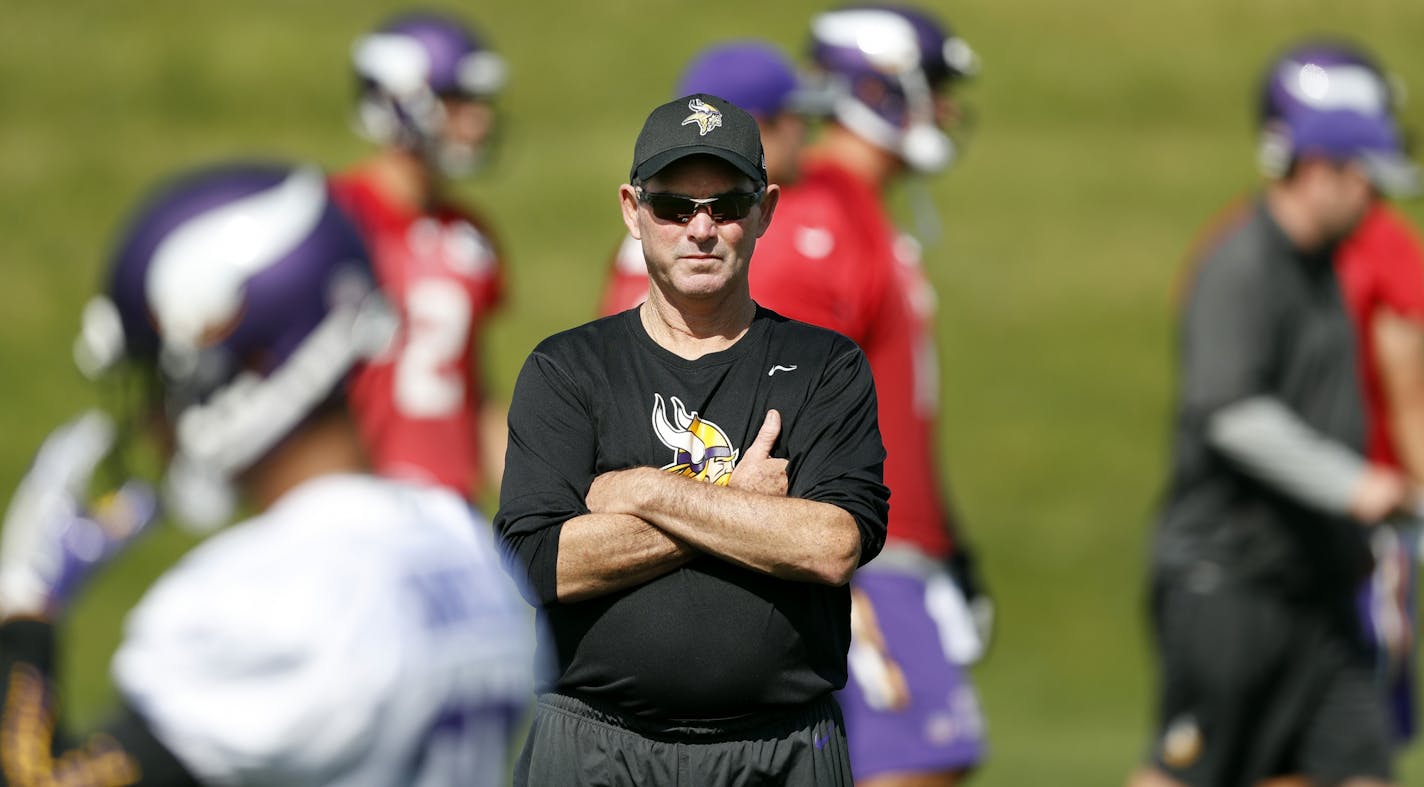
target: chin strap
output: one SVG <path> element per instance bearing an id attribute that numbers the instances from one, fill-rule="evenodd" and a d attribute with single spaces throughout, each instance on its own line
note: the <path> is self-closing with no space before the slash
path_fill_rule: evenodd
<path id="1" fill-rule="evenodd" d="M 336 306 L 281 367 L 266 377 L 246 372 L 203 402 L 185 409 L 176 419 L 177 449 L 164 483 L 167 497 L 179 519 L 200 530 L 215 528 L 230 518 L 236 501 L 229 480 L 265 455 L 339 386 L 352 366 L 385 350 L 396 332 L 397 318 L 382 297 L 372 293 L 357 303 Z"/>

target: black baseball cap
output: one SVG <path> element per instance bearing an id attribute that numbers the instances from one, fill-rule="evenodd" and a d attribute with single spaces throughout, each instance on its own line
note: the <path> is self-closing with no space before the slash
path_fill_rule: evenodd
<path id="1" fill-rule="evenodd" d="M 731 102 L 706 93 L 696 93 L 673 100 L 654 109 L 648 117 L 636 141 L 630 180 L 635 183 L 645 181 L 673 162 L 690 155 L 707 154 L 723 159 L 748 176 L 760 187 L 768 183 L 758 124 L 752 116 Z"/>

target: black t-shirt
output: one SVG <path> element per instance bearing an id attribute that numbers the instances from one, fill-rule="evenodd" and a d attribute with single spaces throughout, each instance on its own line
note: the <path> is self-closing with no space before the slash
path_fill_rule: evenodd
<path id="1" fill-rule="evenodd" d="M 889 494 L 882 482 L 884 451 L 877 426 L 875 392 L 868 365 L 860 349 L 846 337 L 759 309 L 749 330 L 732 348 L 689 361 L 658 346 L 646 333 L 635 309 L 549 337 L 531 353 L 517 381 L 509 416 L 510 438 L 496 527 L 502 544 L 545 616 L 557 669 L 551 688 L 609 709 L 657 719 L 718 719 L 750 713 L 761 707 L 805 702 L 844 686 L 849 635 L 849 589 L 773 578 L 707 554 L 649 582 L 586 601 L 560 604 L 555 593 L 558 536 L 565 521 L 588 512 L 583 500 L 594 478 L 603 472 L 647 465 L 724 483 L 737 458 L 752 443 L 769 408 L 782 413 L 782 430 L 771 455 L 788 459 L 789 495 L 839 506 L 853 516 L 862 534 L 862 564 L 878 553 L 884 541 Z"/>

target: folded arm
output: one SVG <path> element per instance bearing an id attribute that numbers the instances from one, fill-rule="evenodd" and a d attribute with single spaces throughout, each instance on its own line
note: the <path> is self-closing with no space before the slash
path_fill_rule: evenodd
<path id="1" fill-rule="evenodd" d="M 830 504 L 795 498 L 777 497 L 726 487 L 716 487 L 646 467 L 602 475 L 599 481 L 619 490 L 617 500 L 624 513 L 632 514 L 699 549 L 753 570 L 787 579 L 835 585 L 847 583 L 859 562 L 861 538 L 855 521 L 847 511 Z"/>
<path id="2" fill-rule="evenodd" d="M 698 549 L 634 516 L 604 513 L 592 513 L 572 518 L 564 523 L 559 534 L 557 564 L 557 597 L 560 602 L 568 603 L 592 598 L 646 582 L 681 566 L 700 553 Z"/>
<path id="3" fill-rule="evenodd" d="M 649 468 L 635 468 L 601 475 L 595 483 L 607 497 L 607 506 L 651 524 L 672 538 L 750 569 L 787 579 L 837 585 L 847 582 L 859 561 L 861 537 L 852 515 L 834 505 L 796 498 L 778 497 L 727 487 L 718 487 Z"/>
<path id="4" fill-rule="evenodd" d="M 720 487 L 646 467 L 605 473 L 596 478 L 587 499 L 590 510 L 633 517 L 667 534 L 668 538 L 750 569 L 781 578 L 833 585 L 845 584 L 860 561 L 861 533 L 851 513 L 833 504 L 784 496 L 786 460 L 770 458 L 769 452 L 780 430 L 780 415 L 772 409 L 752 446 L 745 452 L 729 487 Z"/>

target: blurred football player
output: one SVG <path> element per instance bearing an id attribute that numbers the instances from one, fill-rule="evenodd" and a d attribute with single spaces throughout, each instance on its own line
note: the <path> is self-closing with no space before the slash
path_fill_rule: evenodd
<path id="1" fill-rule="evenodd" d="M 1367 419 L 1366 456 L 1372 461 L 1405 472 L 1417 484 L 1424 483 L 1424 253 L 1408 221 L 1379 194 L 1357 228 L 1336 252 L 1336 268 L 1345 302 L 1355 324 Z M 1374 644 L 1397 740 L 1401 745 L 1415 736 L 1416 589 L 1419 519 L 1402 515 L 1371 533 L 1376 565 L 1360 603 Z M 1292 71 L 1310 64 L 1329 74 L 1357 78 L 1376 103 L 1376 113 L 1398 119 L 1402 92 L 1369 53 L 1347 42 L 1315 40 L 1295 45 L 1273 64 L 1263 85 L 1261 120 L 1268 155 L 1276 155 L 1276 136 L 1291 114 L 1305 110 L 1286 83 Z"/>
<path id="2" fill-rule="evenodd" d="M 885 550 L 854 577 L 850 680 L 838 697 L 845 711 L 857 785 L 952 785 L 977 766 L 985 755 L 985 724 L 967 670 L 987 646 L 993 608 L 976 579 L 968 543 L 943 487 L 937 432 L 939 371 L 933 320 L 935 294 L 920 264 L 919 244 L 898 229 L 886 203 L 891 191 L 915 178 L 943 172 L 956 157 L 954 134 L 963 130 L 965 114 L 955 89 L 979 70 L 978 58 L 968 44 L 937 18 L 908 6 L 871 4 L 840 8 L 811 19 L 810 54 L 834 93 L 833 115 L 804 154 L 798 186 L 788 190 L 775 222 L 759 248 L 761 267 L 752 269 L 752 293 L 758 303 L 792 317 L 834 329 L 854 339 L 866 352 L 876 381 L 881 426 L 887 449 L 885 479 L 893 498 Z"/>
<path id="3" fill-rule="evenodd" d="M 1172 468 L 1153 550 L 1152 610 L 1160 662 L 1159 712 L 1150 766 L 1133 776 L 1133 785 L 1389 784 L 1393 743 L 1372 645 L 1362 631 L 1357 599 L 1374 563 L 1372 544 L 1417 495 L 1400 465 L 1366 448 L 1367 412 L 1360 385 L 1360 363 L 1374 367 L 1370 348 L 1362 359 L 1346 301 L 1388 300 L 1374 279 L 1351 296 L 1341 280 L 1379 275 L 1355 270 L 1348 239 L 1363 231 L 1380 193 L 1416 191 L 1418 172 L 1405 156 L 1382 74 L 1353 55 L 1305 46 L 1272 61 L 1262 88 L 1261 164 L 1269 180 L 1261 196 L 1223 222 L 1199 256 L 1187 283 L 1180 338 L 1180 378 Z"/>
<path id="4" fill-rule="evenodd" d="M 62 738 L 56 723 L 56 665 L 62 661 L 54 629 L 87 574 L 126 543 L 154 516 L 153 494 L 133 483 L 89 506 L 90 475 L 112 447 L 117 427 L 107 415 L 92 410 L 52 433 L 8 505 L 0 553 L 0 773 L 7 784 L 494 785 L 506 778 L 508 746 L 532 690 L 532 637 L 520 600 L 488 541 L 488 529 L 463 498 L 445 489 L 366 475 L 360 441 L 345 406 L 343 382 L 354 367 L 384 350 L 396 322 L 375 287 L 365 248 L 316 168 L 231 163 L 190 173 L 164 185 L 136 212 L 113 256 L 104 291 L 86 307 L 78 355 L 91 375 L 132 373 L 150 395 L 139 418 L 158 424 L 171 472 L 190 473 L 235 488 L 257 514 L 201 543 L 154 584 L 131 614 L 111 669 L 122 707 L 102 731 L 81 739 Z"/>
<path id="5" fill-rule="evenodd" d="M 715 44 L 698 53 L 684 68 L 673 95 L 707 93 L 731 101 L 754 117 L 761 133 L 769 181 L 783 187 L 783 197 L 799 175 L 799 160 L 811 120 L 825 115 L 829 109 L 829 94 L 799 75 L 791 60 L 772 43 L 751 39 L 740 39 Z M 626 234 L 612 261 L 599 306 L 599 315 L 611 315 L 639 305 L 648 295 L 648 273 L 640 243 Z"/>
<path id="6" fill-rule="evenodd" d="M 332 179 L 336 197 L 356 222 L 372 251 L 377 279 L 402 317 L 402 329 L 391 351 L 368 366 L 353 382 L 351 402 L 376 470 L 384 475 L 439 485 L 475 498 L 498 487 L 505 441 L 504 406 L 485 390 L 481 369 L 480 331 L 503 299 L 503 260 L 489 223 L 450 197 L 450 184 L 477 171 L 488 156 L 498 124 L 493 102 L 506 82 L 507 64 L 472 28 L 448 15 L 424 12 L 401 14 L 355 42 L 351 52 L 359 91 L 356 118 L 358 130 L 381 147 L 373 156 Z"/>

